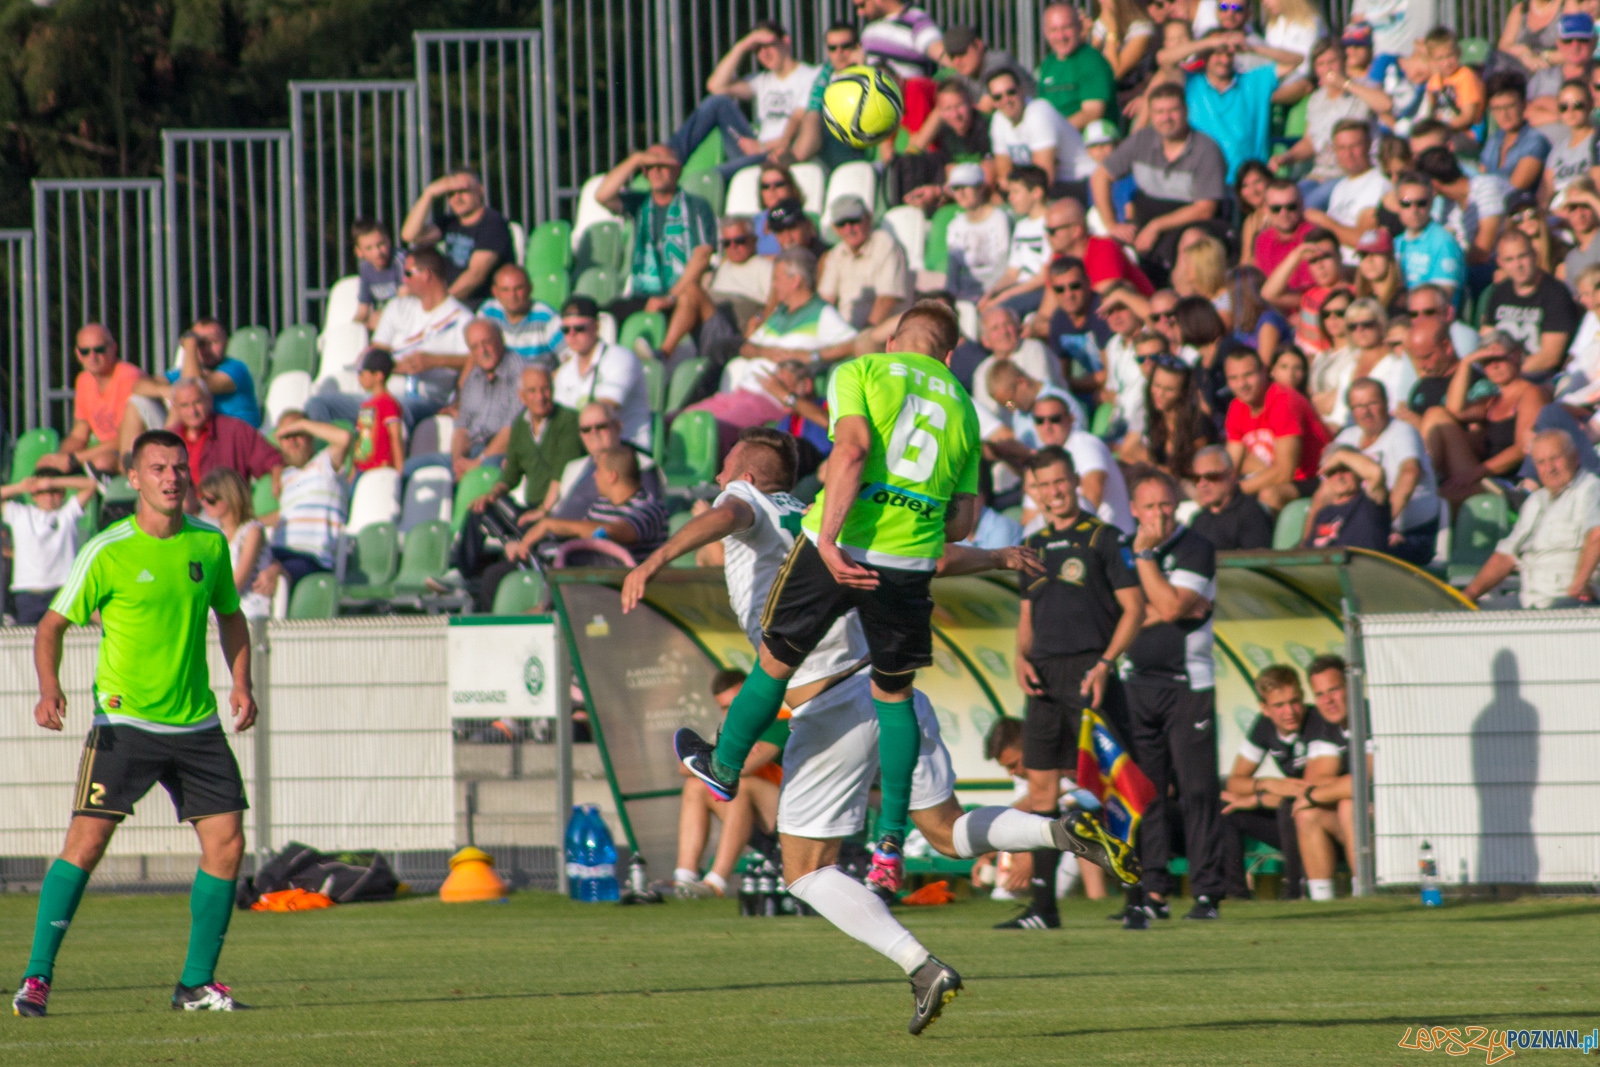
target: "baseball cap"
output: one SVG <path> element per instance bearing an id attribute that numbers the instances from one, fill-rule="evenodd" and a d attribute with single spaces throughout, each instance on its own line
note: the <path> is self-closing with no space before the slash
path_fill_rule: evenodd
<path id="1" fill-rule="evenodd" d="M 1360 235 L 1355 247 L 1356 252 L 1360 254 L 1392 254 L 1394 245 L 1391 234 L 1385 228 L 1377 228 L 1365 231 Z"/>
<path id="2" fill-rule="evenodd" d="M 1086 147 L 1090 147 L 1102 144 L 1113 144 L 1119 140 L 1116 126 L 1108 120 L 1102 119 L 1096 119 L 1087 124 L 1083 131 L 1083 141 Z"/>
<path id="3" fill-rule="evenodd" d="M 1504 208 L 1505 214 L 1510 216 L 1528 208 L 1537 208 L 1537 196 L 1530 190 L 1514 190 L 1505 197 Z"/>
<path id="4" fill-rule="evenodd" d="M 948 55 L 960 55 L 967 51 L 977 39 L 978 35 L 976 30 L 969 26 L 954 26 L 943 34 L 943 43 L 945 51 Z"/>
<path id="5" fill-rule="evenodd" d="M 1563 40 L 1576 39 L 1595 39 L 1595 26 L 1593 18 L 1587 13 L 1577 12 L 1561 15 L 1559 22 L 1559 39 Z"/>
<path id="6" fill-rule="evenodd" d="M 806 219 L 803 203 L 797 198 L 789 197 L 778 202 L 768 213 L 768 229 L 774 232 L 791 228 L 802 224 Z"/>
<path id="7" fill-rule="evenodd" d="M 844 194 L 835 199 L 830 207 L 830 220 L 836 226 L 842 222 L 859 220 L 867 217 L 869 213 L 867 206 L 861 197 L 853 194 Z"/>
<path id="8" fill-rule="evenodd" d="M 1373 33 L 1370 25 L 1364 22 L 1352 22 L 1345 27 L 1341 36 L 1341 43 L 1345 45 L 1364 46 L 1371 47 L 1373 40 Z"/>
<path id="9" fill-rule="evenodd" d="M 362 354 L 359 367 L 360 371 L 375 371 L 387 375 L 393 373 L 394 363 L 392 354 L 389 350 L 378 347 L 368 347 Z"/>
<path id="10" fill-rule="evenodd" d="M 568 298 L 563 304 L 560 310 L 561 316 L 571 316 L 578 318 L 599 319 L 599 306 L 593 298 L 585 295 L 575 295 Z"/>
<path id="11" fill-rule="evenodd" d="M 951 170 L 947 183 L 951 188 L 962 187 L 977 187 L 985 185 L 987 181 L 985 173 L 981 165 L 977 163 L 969 162 L 955 165 Z"/>

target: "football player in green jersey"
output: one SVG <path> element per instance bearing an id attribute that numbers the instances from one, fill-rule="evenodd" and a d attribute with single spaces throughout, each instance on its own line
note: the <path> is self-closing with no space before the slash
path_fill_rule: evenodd
<path id="1" fill-rule="evenodd" d="M 194 825 L 203 854 L 191 893 L 191 929 L 186 962 L 171 1001 L 173 1009 L 228 1011 L 244 1008 L 214 976 L 234 904 L 235 882 L 244 848 L 242 813 L 248 807 L 239 768 L 223 732 L 210 684 L 206 650 L 207 615 L 214 612 L 233 683 L 229 699 L 237 731 L 250 728 L 257 714 L 251 685 L 249 632 L 234 584 L 227 542 L 219 531 L 187 517 L 182 509 L 192 481 L 184 440 L 167 430 L 141 433 L 134 445 L 127 477 L 140 498 L 134 515 L 110 526 L 81 549 L 69 578 L 38 627 L 35 649 L 40 695 L 34 715 L 41 728 L 61 731 L 68 708 L 59 673 L 64 632 L 69 625 L 87 625 L 98 611 L 102 633 L 95 676 L 93 721 L 80 763 L 73 813 L 62 854 L 51 866 L 42 885 L 31 957 L 12 1007 L 18 1016 L 45 1016 L 56 955 L 92 872 L 120 822 L 158 781 L 172 797 L 179 819 Z"/>

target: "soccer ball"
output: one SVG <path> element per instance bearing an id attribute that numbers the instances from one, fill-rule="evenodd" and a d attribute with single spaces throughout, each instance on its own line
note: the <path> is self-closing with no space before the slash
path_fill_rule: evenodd
<path id="1" fill-rule="evenodd" d="M 902 96 L 891 75 L 879 68 L 857 65 L 842 70 L 832 77 L 824 93 L 822 113 L 825 124 L 838 139 L 855 148 L 865 149 L 889 137 L 899 125 L 903 111 Z"/>

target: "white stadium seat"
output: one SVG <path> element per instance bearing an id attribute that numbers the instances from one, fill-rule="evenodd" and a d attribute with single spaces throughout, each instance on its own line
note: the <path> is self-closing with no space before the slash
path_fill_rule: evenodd
<path id="1" fill-rule="evenodd" d="M 618 325 L 615 318 L 610 312 L 602 311 L 599 316 L 597 327 L 597 332 L 601 340 L 609 344 L 615 344 L 618 336 Z"/>
<path id="2" fill-rule="evenodd" d="M 838 241 L 829 221 L 829 208 L 842 195 L 853 194 L 861 198 L 870 211 L 874 208 L 876 195 L 877 175 L 872 165 L 864 161 L 852 161 L 834 169 L 828 183 L 822 220 L 823 238 L 831 243 Z"/>
<path id="3" fill-rule="evenodd" d="M 369 333 L 365 326 L 352 321 L 332 324 L 321 336 L 321 355 L 316 384 L 320 389 L 326 381 L 337 383 L 338 392 L 360 393 L 356 364 L 369 342 Z"/>
<path id="4" fill-rule="evenodd" d="M 452 515 L 454 479 L 450 467 L 431 465 L 418 469 L 407 482 L 398 525 L 399 534 L 403 537 L 412 528 L 424 522 L 434 520 L 450 521 Z"/>
<path id="5" fill-rule="evenodd" d="M 976 303 L 972 301 L 958 300 L 955 305 L 962 335 L 968 339 L 977 341 L 980 329 L 980 319 Z"/>
<path id="6" fill-rule="evenodd" d="M 908 265 L 914 273 L 923 262 L 926 237 L 929 227 L 927 219 L 921 209 L 908 205 L 901 205 L 888 211 L 883 217 L 882 224 L 892 231 L 906 253 Z"/>
<path id="7" fill-rule="evenodd" d="M 725 215 L 754 216 L 762 210 L 759 191 L 760 166 L 750 166 L 741 169 L 734 174 L 728 184 L 725 196 L 724 209 Z"/>
<path id="8" fill-rule="evenodd" d="M 514 254 L 512 262 L 517 265 L 522 265 L 525 261 L 526 244 L 527 240 L 526 230 L 521 223 L 514 221 L 507 221 L 511 233 Z"/>
<path id="9" fill-rule="evenodd" d="M 396 521 L 400 511 L 400 472 L 388 467 L 380 467 L 366 471 L 357 479 L 352 493 L 346 530 L 346 535 L 354 535 L 366 527 L 375 523 Z"/>
<path id="10" fill-rule="evenodd" d="M 450 415 L 440 414 L 418 421 L 413 428 L 410 438 L 407 457 L 450 451 L 454 425 L 453 419 Z"/>
<path id="11" fill-rule="evenodd" d="M 313 382 L 309 372 L 297 370 L 283 371 L 271 380 L 265 400 L 265 428 L 275 427 L 282 413 L 289 410 L 303 410 L 308 399 L 312 396 Z"/>
<path id="12" fill-rule="evenodd" d="M 360 279 L 356 274 L 339 279 L 330 289 L 326 300 L 323 327 L 324 333 L 332 323 L 348 323 L 354 320 L 359 303 Z"/>
<path id="13" fill-rule="evenodd" d="M 580 246 L 581 237 L 587 228 L 597 223 L 605 221 L 624 221 L 620 216 L 616 215 L 600 204 L 595 198 L 595 193 L 604 178 L 603 174 L 593 176 L 584 183 L 580 192 L 571 239 L 572 250 L 575 254 Z"/>
<path id="14" fill-rule="evenodd" d="M 826 177 L 821 165 L 811 162 L 800 162 L 792 165 L 790 169 L 801 192 L 805 210 L 811 212 L 820 214 L 824 200 Z"/>

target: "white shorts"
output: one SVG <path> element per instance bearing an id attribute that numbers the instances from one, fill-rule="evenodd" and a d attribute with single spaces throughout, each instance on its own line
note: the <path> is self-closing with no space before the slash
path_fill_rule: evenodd
<path id="1" fill-rule="evenodd" d="M 864 828 L 869 791 L 877 777 L 879 732 L 867 672 L 862 672 L 809 701 L 792 720 L 783 762 L 784 779 L 779 801 L 777 825 L 778 832 L 818 840 L 842 839 Z M 931 701 L 919 690 L 914 691 L 914 706 L 922 733 L 921 753 L 914 772 L 910 808 L 914 811 L 936 807 L 954 795 L 955 777 L 949 753 L 942 741 Z"/>

